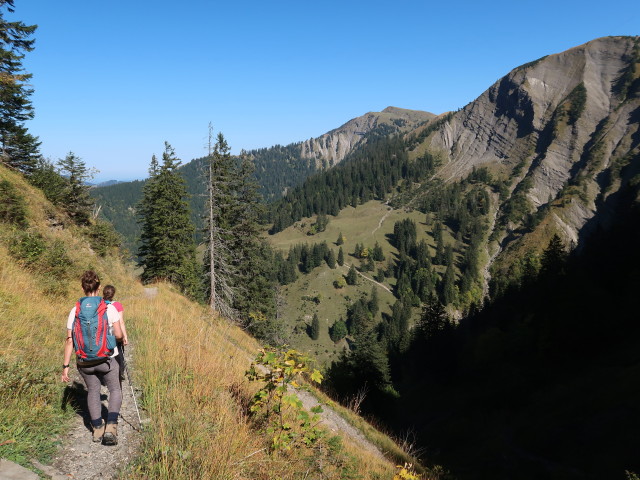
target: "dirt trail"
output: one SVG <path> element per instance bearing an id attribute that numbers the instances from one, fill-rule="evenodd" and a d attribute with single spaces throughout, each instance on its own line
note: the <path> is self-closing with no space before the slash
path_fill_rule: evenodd
<path id="1" fill-rule="evenodd" d="M 378 282 L 372 278 L 368 277 L 358 270 L 356 268 L 356 273 L 363 278 L 372 283 L 375 284 L 381 288 L 382 288 L 390 293 L 393 293 L 388 287 L 383 284 Z M 347 270 L 348 271 L 350 267 L 350 265 L 345 263 L 342 267 L 342 268 Z"/>
<path id="2" fill-rule="evenodd" d="M 381 217 L 377 226 L 371 233 L 371 236 L 373 236 L 378 229 L 380 229 L 384 221 L 389 215 L 392 211 L 393 209 L 390 208 L 390 209 L 386 211 L 384 215 Z M 388 206 L 388 202 L 387 202 L 384 204 Z"/>
<path id="3" fill-rule="evenodd" d="M 77 412 L 73 427 L 62 440 L 62 445 L 46 473 L 56 480 L 56 474 L 61 478 L 78 480 L 101 479 L 112 479 L 135 457 L 141 441 L 140 425 L 134 402 L 132 389 L 127 377 L 122 383 L 123 400 L 118 427 L 118 446 L 105 446 L 100 443 L 93 443 L 86 404 L 86 390 L 77 370 L 73 368 L 70 372 L 72 383 L 64 392 L 69 401 L 66 408 L 74 408 Z M 104 413 L 107 407 L 107 390 L 103 385 L 101 395 Z M 130 344 L 126 349 L 126 357 L 131 369 L 133 348 Z"/>

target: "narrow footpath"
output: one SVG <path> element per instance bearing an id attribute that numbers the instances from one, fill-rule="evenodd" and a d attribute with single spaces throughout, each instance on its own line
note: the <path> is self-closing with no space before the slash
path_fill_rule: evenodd
<path id="1" fill-rule="evenodd" d="M 73 426 L 64 437 L 61 446 L 50 467 L 38 467 L 54 480 L 69 479 L 79 480 L 100 479 L 113 479 L 136 456 L 141 440 L 141 429 L 134 401 L 134 391 L 126 374 L 122 385 L 123 400 L 118 427 L 118 446 L 107 446 L 93 442 L 86 405 L 86 390 L 77 370 L 73 368 L 70 373 L 72 384 L 66 389 L 69 396 L 69 407 L 75 407 L 77 413 Z M 133 362 L 134 346 L 130 345 L 124 350 L 129 370 Z M 103 385 L 101 398 L 104 412 L 107 408 L 107 390 Z"/>

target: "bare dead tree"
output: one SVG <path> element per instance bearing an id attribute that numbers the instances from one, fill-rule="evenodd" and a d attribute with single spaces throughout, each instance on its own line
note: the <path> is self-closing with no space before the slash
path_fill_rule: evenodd
<path id="1" fill-rule="evenodd" d="M 223 205 L 220 204 L 221 192 L 229 189 L 231 178 L 216 172 L 217 168 L 216 162 L 221 162 L 228 149 L 223 137 L 219 133 L 218 141 L 213 145 L 213 128 L 210 122 L 208 133 L 208 150 L 207 165 L 202 173 L 207 186 L 207 200 L 208 206 L 206 218 L 207 248 L 205 263 L 208 259 L 208 270 L 206 274 L 209 278 L 209 303 L 212 311 L 216 311 L 228 318 L 233 320 L 237 319 L 237 313 L 233 307 L 233 301 L 236 289 L 231 283 L 234 273 L 234 264 L 233 253 L 229 247 L 228 240 L 230 233 L 223 228 L 221 220 Z"/>

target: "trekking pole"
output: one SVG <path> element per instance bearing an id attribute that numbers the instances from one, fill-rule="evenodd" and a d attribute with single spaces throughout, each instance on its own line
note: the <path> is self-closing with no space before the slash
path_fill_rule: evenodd
<path id="1" fill-rule="evenodd" d="M 131 391 L 137 415 L 139 422 L 139 426 L 141 432 L 143 428 L 141 419 L 134 390 L 131 380 L 129 371 L 126 360 L 125 353 L 124 345 L 120 345 L 122 352 L 124 368 Z"/>

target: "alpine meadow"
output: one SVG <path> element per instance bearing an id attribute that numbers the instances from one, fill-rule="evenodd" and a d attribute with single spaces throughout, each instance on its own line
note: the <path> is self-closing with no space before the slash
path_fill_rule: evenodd
<path id="1" fill-rule="evenodd" d="M 203 124 L 207 152 L 200 158 L 184 158 L 169 138 L 149 155 L 146 179 L 91 185 L 95 171 L 73 150 L 57 161 L 43 156 L 41 139 L 27 128 L 34 117 L 32 74 L 23 63 L 36 46 L 37 26 L 19 22 L 20 1 L 0 0 L 0 311 L 6 320 L 0 339 L 0 478 L 19 468 L 24 478 L 365 480 L 586 479 L 636 480 L 640 472 L 640 325 L 638 318 L 640 267 L 640 36 L 608 36 L 516 66 L 461 109 L 437 114 L 391 106 L 361 115 L 320 136 L 284 145 L 234 151 L 226 134 Z M 71 382 L 60 381 L 66 314 L 81 294 L 80 279 L 84 271 L 96 271 L 103 285 L 115 285 L 125 311 L 128 336 L 117 446 L 92 444 L 87 392 L 73 365 Z"/>

